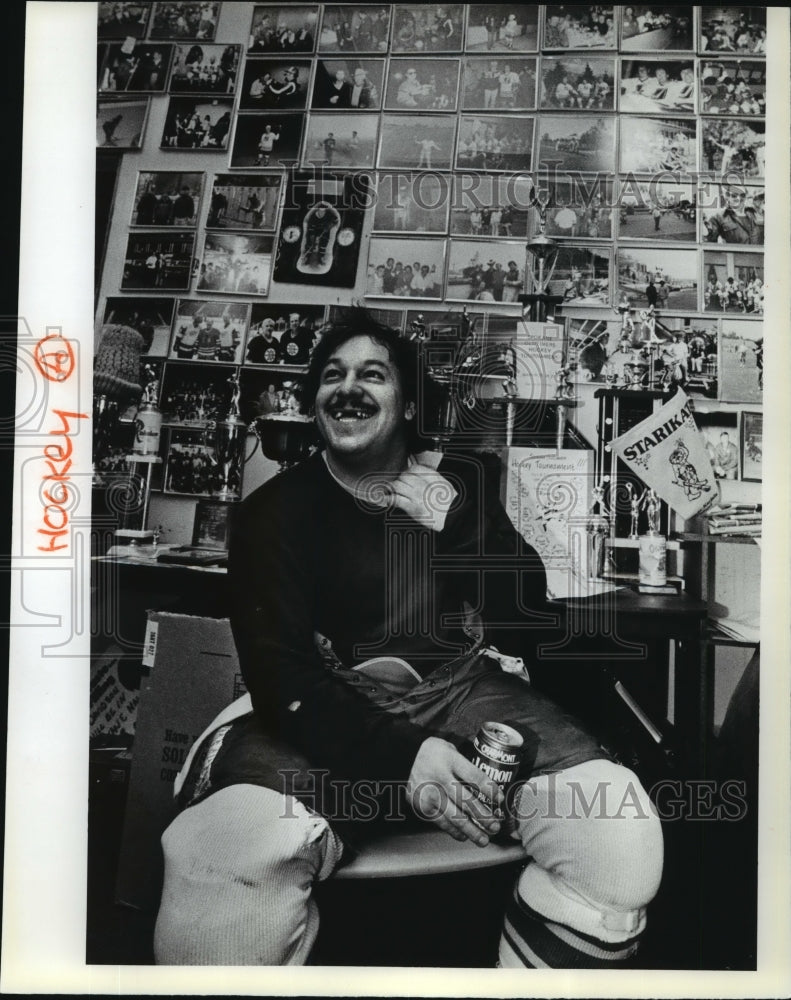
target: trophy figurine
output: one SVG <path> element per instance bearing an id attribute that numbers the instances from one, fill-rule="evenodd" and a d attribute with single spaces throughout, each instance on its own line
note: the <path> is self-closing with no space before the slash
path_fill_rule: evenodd
<path id="1" fill-rule="evenodd" d="M 638 520 L 642 496 L 638 494 L 631 482 L 626 482 L 626 489 L 629 497 L 630 511 L 630 532 L 628 537 L 633 540 L 638 539 Z"/>
<path id="2" fill-rule="evenodd" d="M 227 381 L 233 387 L 228 415 L 225 419 L 210 423 L 208 430 L 210 435 L 209 443 L 214 453 L 214 458 L 220 480 L 217 498 L 224 501 L 235 501 L 241 499 L 241 471 L 243 463 L 247 431 L 247 425 L 240 417 L 240 391 L 239 378 L 238 373 L 231 376 Z"/>
<path id="3" fill-rule="evenodd" d="M 604 481 L 593 487 L 593 499 L 591 505 L 587 527 L 588 537 L 588 553 L 589 575 L 592 579 L 602 579 L 604 574 L 606 551 L 606 540 L 610 527 L 610 516 L 604 500 Z"/>

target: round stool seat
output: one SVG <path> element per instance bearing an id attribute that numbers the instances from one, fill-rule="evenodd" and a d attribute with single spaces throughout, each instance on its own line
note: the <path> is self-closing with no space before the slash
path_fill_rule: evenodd
<path id="1" fill-rule="evenodd" d="M 354 860 L 341 868 L 333 875 L 333 880 L 394 878 L 448 873 L 497 866 L 522 859 L 527 856 L 521 844 L 515 841 L 506 845 L 490 844 L 482 848 L 469 841 L 458 842 L 441 830 L 422 831 L 387 835 L 366 844 Z"/>

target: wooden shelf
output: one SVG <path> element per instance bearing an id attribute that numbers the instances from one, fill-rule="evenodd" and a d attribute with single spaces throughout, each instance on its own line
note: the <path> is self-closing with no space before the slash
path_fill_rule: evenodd
<path id="1" fill-rule="evenodd" d="M 742 544 L 753 544 L 761 540 L 761 535 L 753 536 L 734 534 L 715 535 L 683 532 L 676 532 L 672 534 L 671 539 L 681 543 L 685 542 L 715 544 L 723 543 Z"/>

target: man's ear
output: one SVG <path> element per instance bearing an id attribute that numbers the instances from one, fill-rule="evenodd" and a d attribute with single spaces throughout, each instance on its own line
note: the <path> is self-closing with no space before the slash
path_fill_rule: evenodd
<path id="1" fill-rule="evenodd" d="M 409 420 L 413 419 L 416 413 L 416 404 L 413 402 L 408 402 L 405 407 L 405 419 Z"/>

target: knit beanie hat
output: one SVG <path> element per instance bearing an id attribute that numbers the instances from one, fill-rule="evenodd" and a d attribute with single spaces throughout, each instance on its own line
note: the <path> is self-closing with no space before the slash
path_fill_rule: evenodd
<path id="1" fill-rule="evenodd" d="M 138 331 L 129 326 L 118 324 L 109 324 L 103 327 L 102 336 L 94 362 L 94 390 L 97 395 L 105 395 L 113 399 L 121 400 L 139 397 L 142 392 L 140 376 L 140 356 L 144 346 L 144 339 Z"/>

